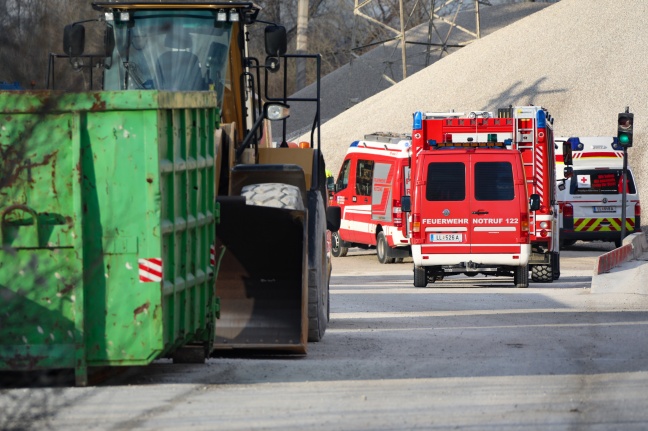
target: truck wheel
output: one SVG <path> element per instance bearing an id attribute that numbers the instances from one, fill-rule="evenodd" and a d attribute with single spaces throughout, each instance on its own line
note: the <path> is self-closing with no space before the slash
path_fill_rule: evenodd
<path id="1" fill-rule="evenodd" d="M 558 280 L 560 277 L 560 254 L 557 252 L 553 252 L 552 255 L 552 276 L 553 280 Z"/>
<path id="2" fill-rule="evenodd" d="M 385 264 L 394 263 L 394 258 L 387 257 L 389 244 L 388 244 L 383 231 L 379 231 L 377 237 L 377 243 L 376 247 L 378 260 L 381 264 Z"/>
<path id="3" fill-rule="evenodd" d="M 427 285 L 427 277 L 426 268 L 424 267 L 414 266 L 414 286 L 417 287 L 426 287 Z"/>
<path id="4" fill-rule="evenodd" d="M 514 273 L 514 283 L 517 288 L 528 288 L 529 284 L 529 269 L 528 265 L 523 265 L 525 266 L 516 267 Z"/>
<path id="5" fill-rule="evenodd" d="M 541 282 L 548 283 L 553 281 L 553 273 L 552 269 L 550 265 L 532 265 L 531 271 L 532 281 L 537 282 Z"/>
<path id="6" fill-rule="evenodd" d="M 323 338 L 329 321 L 329 305 L 330 301 L 329 290 L 330 274 L 328 270 L 326 232 L 327 234 L 325 204 L 321 194 L 309 192 L 309 241 L 314 241 L 313 245 L 309 243 L 308 308 L 308 342 L 318 342 Z"/>
<path id="7" fill-rule="evenodd" d="M 281 183 L 263 183 L 244 186 L 241 191 L 241 196 L 246 197 L 246 204 L 252 205 L 281 208 L 287 209 L 304 210 L 304 204 L 299 187 Z"/>
<path id="8" fill-rule="evenodd" d="M 342 245 L 344 241 L 340 237 L 338 232 L 332 232 L 332 255 L 335 257 L 342 257 L 347 256 L 348 248 Z"/>

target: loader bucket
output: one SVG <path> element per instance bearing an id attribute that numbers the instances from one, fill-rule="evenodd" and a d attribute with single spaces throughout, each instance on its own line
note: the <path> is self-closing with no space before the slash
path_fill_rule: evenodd
<path id="1" fill-rule="evenodd" d="M 220 299 L 220 316 L 216 325 L 215 349 L 267 349 L 306 353 L 308 321 L 307 243 L 307 228 L 306 211 L 247 205 L 243 196 L 218 197 L 220 205 L 220 221 L 217 237 L 217 256 L 224 250 L 216 282 L 216 294 Z"/>

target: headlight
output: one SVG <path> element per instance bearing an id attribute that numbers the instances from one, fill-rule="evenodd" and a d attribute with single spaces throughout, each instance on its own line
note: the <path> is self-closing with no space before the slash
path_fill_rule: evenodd
<path id="1" fill-rule="evenodd" d="M 290 113 L 290 109 L 289 109 L 288 105 L 274 103 L 266 105 L 266 118 L 272 121 L 281 120 L 285 119 L 285 118 L 289 117 Z"/>

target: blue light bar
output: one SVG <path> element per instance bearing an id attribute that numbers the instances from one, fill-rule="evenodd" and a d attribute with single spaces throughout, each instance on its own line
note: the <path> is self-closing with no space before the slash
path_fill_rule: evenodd
<path id="1" fill-rule="evenodd" d="M 545 128 L 547 127 L 546 114 L 544 110 L 540 108 L 537 113 L 537 127 L 540 128 Z"/>
<path id="2" fill-rule="evenodd" d="M 573 151 L 579 151 L 584 149 L 584 146 L 580 141 L 578 137 L 570 137 L 567 142 L 569 143 Z"/>
<path id="3" fill-rule="evenodd" d="M 422 121 L 423 113 L 419 111 L 418 111 L 413 114 L 413 130 L 422 130 Z"/>
<path id="4" fill-rule="evenodd" d="M 612 146 L 613 150 L 615 150 L 619 151 L 623 150 L 623 146 L 620 145 L 617 137 L 613 137 L 613 141 Z"/>
<path id="5" fill-rule="evenodd" d="M 357 141 L 353 141 L 350 146 L 351 147 L 357 147 L 359 143 L 359 141 L 355 140 Z"/>

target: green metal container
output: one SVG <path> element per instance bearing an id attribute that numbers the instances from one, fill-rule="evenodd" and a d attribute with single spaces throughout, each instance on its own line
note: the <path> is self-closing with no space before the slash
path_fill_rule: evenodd
<path id="1" fill-rule="evenodd" d="M 214 245 L 218 210 L 215 201 L 215 133 L 219 116 L 214 92 L 178 93 L 151 91 L 66 93 L 50 92 L 0 92 L 0 224 L 0 370 L 24 370 L 74 368 L 78 385 L 86 385 L 88 367 L 145 365 L 190 344 L 203 345 L 207 355 L 212 348 L 219 303 L 215 295 L 215 271 L 210 249 Z"/>

